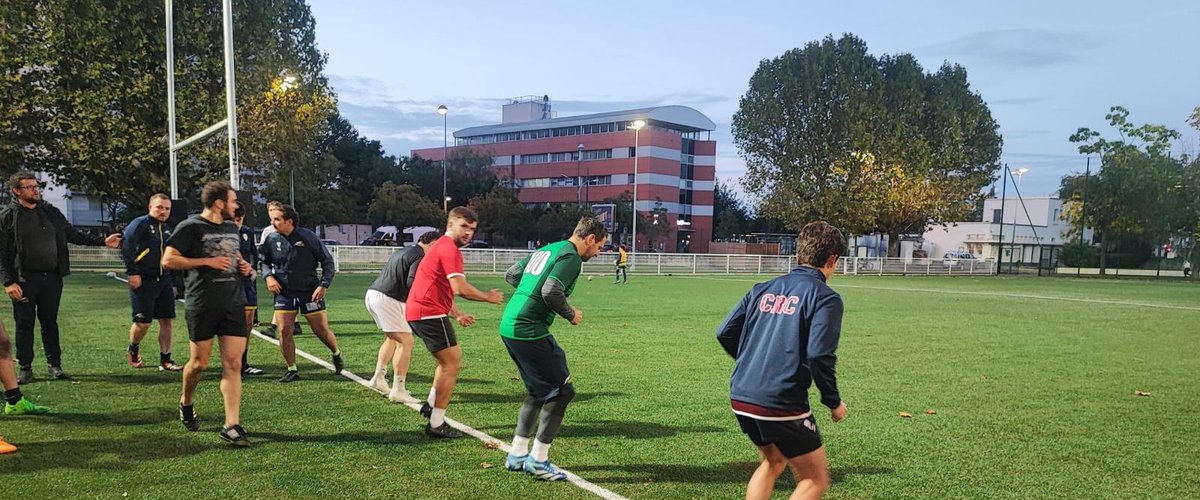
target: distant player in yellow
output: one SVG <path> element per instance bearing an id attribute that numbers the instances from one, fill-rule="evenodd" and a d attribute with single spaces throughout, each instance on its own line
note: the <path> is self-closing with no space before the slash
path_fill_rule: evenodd
<path id="1" fill-rule="evenodd" d="M 627 282 L 627 261 L 628 257 L 626 244 L 622 243 L 618 249 L 618 255 L 614 263 L 616 272 L 614 284 Z"/>

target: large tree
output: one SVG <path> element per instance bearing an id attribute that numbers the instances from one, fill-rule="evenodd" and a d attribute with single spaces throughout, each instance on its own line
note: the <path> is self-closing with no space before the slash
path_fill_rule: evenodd
<path id="1" fill-rule="evenodd" d="M 523 246 L 526 241 L 536 239 L 532 226 L 535 219 L 530 211 L 524 208 L 518 197 L 518 190 L 503 186 L 497 186 L 487 193 L 473 197 L 467 205 L 479 216 L 478 232 L 485 235 L 493 246 Z"/>
<path id="2" fill-rule="evenodd" d="M 899 235 L 923 231 L 929 226 L 965 219 L 997 172 L 1001 141 L 997 125 L 981 97 L 970 89 L 965 68 L 947 63 L 935 73 L 926 73 L 910 54 L 872 56 L 863 41 L 849 34 L 837 39 L 829 37 L 760 63 L 732 121 L 735 140 L 748 167 L 742 186 L 758 201 L 757 214 L 782 220 L 793 231 L 809 221 L 822 218 L 839 226 L 847 233 L 878 232 L 890 235 L 892 256 L 899 253 Z"/>
<path id="3" fill-rule="evenodd" d="M 713 215 L 714 220 L 713 239 L 718 240 L 730 239 L 737 235 L 745 234 L 751 229 L 753 221 L 745 202 L 738 196 L 727 182 L 722 182 L 718 179 L 715 184 Z"/>
<path id="4" fill-rule="evenodd" d="M 398 185 L 391 182 L 387 182 L 375 190 L 372 202 L 368 211 L 368 219 L 372 225 L 395 225 L 400 227 L 415 226 L 426 226 L 439 227 L 445 222 L 445 216 L 440 207 L 431 200 L 421 195 L 417 187 L 409 184 Z"/>

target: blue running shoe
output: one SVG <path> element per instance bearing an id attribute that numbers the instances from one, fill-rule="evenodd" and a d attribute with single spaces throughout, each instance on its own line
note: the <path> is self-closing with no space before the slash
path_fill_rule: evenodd
<path id="1" fill-rule="evenodd" d="M 561 481 L 567 479 L 567 475 L 551 464 L 549 460 L 542 462 L 538 462 L 531 457 L 524 461 L 524 471 L 528 474 L 533 475 L 536 479 L 546 481 Z"/>

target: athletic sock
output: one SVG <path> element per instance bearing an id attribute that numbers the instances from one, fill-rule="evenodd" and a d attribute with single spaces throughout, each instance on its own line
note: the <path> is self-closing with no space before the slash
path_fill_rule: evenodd
<path id="1" fill-rule="evenodd" d="M 512 449 L 511 454 L 515 456 L 521 456 L 529 454 L 529 446 L 530 438 L 528 437 L 514 436 L 512 444 Z"/>
<path id="2" fill-rule="evenodd" d="M 8 404 L 17 404 L 23 397 L 20 387 L 5 391 L 5 398 Z"/>
<path id="3" fill-rule="evenodd" d="M 340 348 L 332 353 L 332 356 L 339 356 L 341 355 Z"/>
<path id="4" fill-rule="evenodd" d="M 377 364 L 374 375 L 372 378 L 376 380 L 384 379 L 386 376 L 387 364 Z"/>
<path id="5" fill-rule="evenodd" d="M 432 428 L 438 428 L 446 422 L 444 420 L 446 409 L 440 409 L 436 407 L 432 409 L 429 426 Z"/>
<path id="6" fill-rule="evenodd" d="M 391 390 L 393 392 L 399 393 L 400 392 L 407 392 L 405 384 L 405 379 L 398 377 L 394 377 L 393 384 Z"/>
<path id="7" fill-rule="evenodd" d="M 288 371 L 298 371 L 297 365 L 293 364 L 294 365 L 290 365 L 287 367 Z"/>
<path id="8" fill-rule="evenodd" d="M 436 394 L 435 389 L 434 387 L 431 387 L 427 400 L 427 404 L 428 403 L 430 407 L 433 407 L 435 403 L 435 398 Z"/>
<path id="9" fill-rule="evenodd" d="M 139 353 L 139 344 L 137 343 L 130 343 L 128 351 L 136 357 Z"/>
<path id="10" fill-rule="evenodd" d="M 544 462 L 548 460 L 548 452 L 551 445 L 535 439 L 534 442 L 531 453 L 533 460 L 540 462 Z"/>
<path id="11" fill-rule="evenodd" d="M 164 363 L 172 360 L 172 354 L 169 352 L 160 352 L 160 363 Z"/>

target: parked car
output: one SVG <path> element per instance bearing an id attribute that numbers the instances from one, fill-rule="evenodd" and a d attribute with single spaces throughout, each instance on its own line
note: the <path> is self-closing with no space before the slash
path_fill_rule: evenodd
<path id="1" fill-rule="evenodd" d="M 490 244 L 483 240 L 474 240 L 465 246 L 465 248 L 478 248 L 482 249 L 491 248 Z"/>
<path id="2" fill-rule="evenodd" d="M 340 241 L 329 239 L 321 239 L 323 240 L 319 240 L 326 246 L 334 246 L 341 245 Z"/>
<path id="3" fill-rule="evenodd" d="M 948 267 L 957 266 L 964 263 L 963 261 L 971 261 L 977 258 L 968 252 L 957 250 L 959 251 L 950 251 L 945 253 L 943 257 L 943 264 Z"/>

